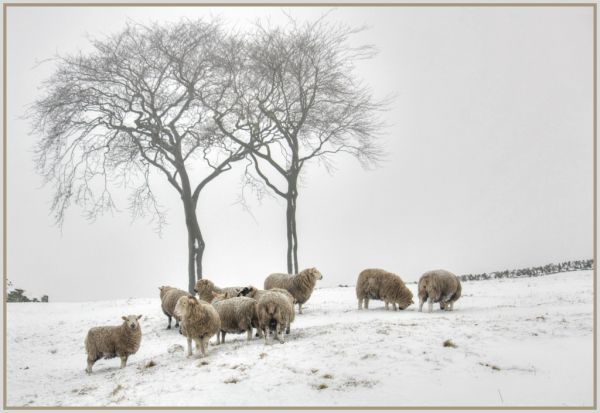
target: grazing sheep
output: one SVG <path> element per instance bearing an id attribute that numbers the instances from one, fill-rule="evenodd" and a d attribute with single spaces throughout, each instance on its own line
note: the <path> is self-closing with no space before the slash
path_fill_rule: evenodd
<path id="1" fill-rule="evenodd" d="M 118 356 L 121 360 L 121 364 L 120 368 L 124 368 L 129 356 L 136 353 L 140 346 L 142 334 L 138 320 L 143 316 L 140 315 L 122 316 L 123 322 L 120 326 L 108 326 L 94 327 L 89 330 L 85 339 L 85 347 L 87 354 L 87 364 L 86 373 L 91 374 L 94 363 L 101 358 L 110 359 Z"/>
<path id="2" fill-rule="evenodd" d="M 294 308 L 292 302 L 284 294 L 274 291 L 267 291 L 258 299 L 258 321 L 259 327 L 265 338 L 265 344 L 268 344 L 268 330 L 274 332 L 274 338 L 279 340 L 281 344 L 284 343 L 284 337 L 282 331 L 285 326 L 287 329 L 294 315 Z"/>
<path id="3" fill-rule="evenodd" d="M 159 287 L 160 292 L 161 304 L 163 313 L 168 317 L 168 324 L 167 329 L 171 329 L 171 318 L 174 317 L 176 321 L 175 327 L 179 327 L 180 318 L 175 315 L 174 311 L 176 304 L 180 297 L 185 296 L 191 296 L 187 291 L 181 290 L 174 287 L 167 286 Z"/>
<path id="4" fill-rule="evenodd" d="M 405 285 L 399 276 L 381 269 L 366 269 L 359 274 L 356 287 L 356 293 L 358 301 L 358 309 L 362 310 L 364 299 L 365 309 L 368 309 L 369 299 L 383 300 L 385 303 L 385 309 L 389 311 L 389 303 L 391 303 L 395 312 L 398 306 L 402 311 L 414 302 L 412 293 Z"/>
<path id="5" fill-rule="evenodd" d="M 204 301 L 199 300 L 191 296 L 184 296 L 179 298 L 175 308 L 175 312 L 181 319 L 180 333 L 187 337 L 188 349 L 188 356 L 192 356 L 192 339 L 196 344 L 196 351 L 201 350 L 202 356 L 206 356 L 207 352 L 208 343 L 211 337 L 219 332 L 221 324 L 219 315 L 212 305 Z"/>
<path id="6" fill-rule="evenodd" d="M 226 298 L 230 298 L 238 296 L 238 293 L 245 287 L 232 287 L 220 288 L 214 285 L 212 281 L 205 279 L 197 280 L 194 290 L 198 295 L 200 299 L 210 303 L 214 298 L 212 294 L 214 292 L 221 294 L 226 294 Z"/>
<path id="7" fill-rule="evenodd" d="M 280 273 L 275 273 L 270 275 L 265 279 L 264 286 L 265 291 L 275 288 L 279 288 L 287 290 L 298 304 L 299 313 L 302 314 L 302 306 L 310 297 L 314 289 L 317 280 L 321 280 L 323 278 L 321 273 L 315 268 L 308 268 L 296 275 L 291 275 Z"/>
<path id="8" fill-rule="evenodd" d="M 422 311 L 423 304 L 428 301 L 429 312 L 432 312 L 434 302 L 439 302 L 442 310 L 452 311 L 454 302 L 460 298 L 462 289 L 460 281 L 456 275 L 448 271 L 439 269 L 427 272 L 422 275 L 418 283 L 418 293 L 420 302 L 418 311 Z"/>
<path id="9" fill-rule="evenodd" d="M 291 317 L 286 327 L 286 334 L 290 334 L 290 324 L 294 321 L 295 317 L 294 305 L 295 303 L 294 297 L 286 290 L 281 288 L 275 288 L 268 290 L 260 290 L 253 286 L 248 286 L 241 290 L 238 296 L 245 296 L 253 298 L 258 301 L 262 295 L 268 291 L 280 293 L 287 297 L 290 302 L 292 306 L 292 312 Z"/>
<path id="10" fill-rule="evenodd" d="M 225 343 L 225 337 L 226 333 L 231 333 L 238 334 L 246 332 L 248 342 L 252 337 L 252 328 L 258 328 L 257 303 L 255 299 L 248 297 L 239 297 L 227 298 L 227 293 L 218 294 L 213 292 L 213 299 L 212 304 L 220 316 L 221 321 L 220 338 L 217 334 L 217 344 Z"/>

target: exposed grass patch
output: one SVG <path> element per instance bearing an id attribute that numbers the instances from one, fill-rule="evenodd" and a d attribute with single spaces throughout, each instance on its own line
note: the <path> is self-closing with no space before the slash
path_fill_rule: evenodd
<path id="1" fill-rule="evenodd" d="M 330 374 L 326 374 L 322 376 L 322 378 L 327 379 L 331 379 L 334 377 Z"/>
<path id="2" fill-rule="evenodd" d="M 481 362 L 479 364 L 483 366 L 491 368 L 493 370 L 499 371 L 501 370 L 500 367 L 497 366 L 489 363 L 485 363 Z"/>
<path id="3" fill-rule="evenodd" d="M 235 384 L 239 382 L 239 379 L 234 377 L 227 379 L 223 382 L 226 384 Z"/>
<path id="4" fill-rule="evenodd" d="M 458 346 L 450 339 L 448 339 L 443 342 L 443 347 L 448 347 L 455 348 Z"/>
<path id="5" fill-rule="evenodd" d="M 323 383 L 321 385 L 320 383 L 317 387 L 317 390 L 322 390 L 328 388 L 328 385 Z"/>
<path id="6" fill-rule="evenodd" d="M 120 384 L 118 384 L 117 387 L 115 387 L 111 393 L 112 396 L 114 396 L 123 389 L 123 386 Z"/>

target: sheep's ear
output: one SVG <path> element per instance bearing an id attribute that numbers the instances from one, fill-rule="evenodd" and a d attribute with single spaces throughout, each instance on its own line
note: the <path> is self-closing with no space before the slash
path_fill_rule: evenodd
<path id="1" fill-rule="evenodd" d="M 138 321 L 142 316 L 143 315 L 138 315 L 137 317 Z"/>
<path id="2" fill-rule="evenodd" d="M 127 319 L 127 317 L 125 316 L 120 317 L 122 318 L 122 320 L 126 321 Z"/>

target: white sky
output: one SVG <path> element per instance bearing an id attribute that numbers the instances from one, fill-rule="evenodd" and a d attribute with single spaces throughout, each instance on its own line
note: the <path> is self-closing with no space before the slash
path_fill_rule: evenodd
<path id="1" fill-rule="evenodd" d="M 316 163 L 308 167 L 303 179 L 298 211 L 300 267 L 318 266 L 325 278 L 320 285 L 354 284 L 360 270 L 377 266 L 399 274 L 405 281 L 416 280 L 424 271 L 442 267 L 459 274 L 507 269 L 592 257 L 593 166 L 592 161 L 592 8 L 455 8 L 339 8 L 328 17 L 354 25 L 368 24 L 371 28 L 353 39 L 358 43 L 374 43 L 380 52 L 376 58 L 360 64 L 358 75 L 369 84 L 379 99 L 393 92 L 397 96 L 385 118 L 391 125 L 382 142 L 389 156 L 377 171 L 364 171 L 353 158 L 340 158 L 332 176 Z M 71 209 L 62 232 L 53 225 L 49 210 L 52 192 L 34 172 L 32 146 L 38 137 L 29 135 L 23 108 L 37 98 L 39 83 L 52 72 L 52 64 L 35 64 L 56 54 L 89 48 L 86 34 L 96 36 L 120 30 L 127 20 L 168 22 L 187 17 L 218 15 L 239 27 L 256 18 L 269 16 L 275 23 L 284 17 L 280 8 L 35 8 L 8 9 L 8 229 L 8 278 L 33 296 L 48 294 L 52 302 L 155 296 L 159 285 L 187 286 L 187 238 L 180 201 L 175 191 L 161 180 L 154 185 L 168 211 L 169 225 L 160 239 L 144 219 L 132 223 L 127 211 L 87 223 L 76 208 Z M 219 285 L 261 285 L 268 273 L 285 271 L 285 213 L 283 201 L 271 199 L 253 203 L 252 216 L 234 204 L 239 194 L 241 176 L 235 171 L 213 182 L 201 198 L 198 212 L 207 244 L 204 263 L 205 276 Z M 315 18 L 327 10 L 323 8 L 286 9 L 298 18 Z"/>

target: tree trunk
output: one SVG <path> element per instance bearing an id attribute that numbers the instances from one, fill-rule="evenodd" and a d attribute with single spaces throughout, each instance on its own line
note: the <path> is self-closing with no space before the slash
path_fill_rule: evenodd
<path id="1" fill-rule="evenodd" d="M 297 230 L 296 221 L 297 193 L 295 190 L 293 200 L 292 223 L 291 221 L 292 226 L 293 256 L 293 260 L 294 274 L 299 274 L 298 256 L 297 258 L 298 245 Z"/>
<path id="2" fill-rule="evenodd" d="M 298 195 L 296 178 L 288 181 L 288 191 L 286 199 L 287 206 L 286 211 L 286 219 L 287 239 L 288 243 L 287 250 L 287 269 L 289 274 L 296 274 L 299 272 L 298 267 L 298 257 L 297 259 L 298 244 L 296 220 L 296 215 L 297 199 Z"/>
<path id="3" fill-rule="evenodd" d="M 292 222 L 294 214 L 293 209 L 293 202 L 289 194 L 286 200 L 287 204 L 286 213 L 287 252 L 287 270 L 288 274 L 293 274 L 294 269 L 293 262 L 293 229 Z"/>
<path id="4" fill-rule="evenodd" d="M 188 292 L 193 295 L 196 281 L 202 279 L 202 261 L 205 248 L 205 244 L 200 229 L 196 213 L 196 206 L 192 199 L 184 196 L 183 198 L 186 226 L 188 233 Z"/>

